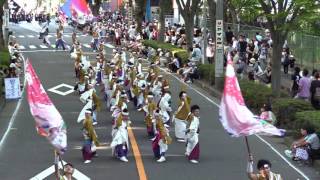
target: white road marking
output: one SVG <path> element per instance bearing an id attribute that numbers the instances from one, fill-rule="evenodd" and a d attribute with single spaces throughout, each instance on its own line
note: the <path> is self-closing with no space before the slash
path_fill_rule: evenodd
<path id="1" fill-rule="evenodd" d="M 29 38 L 34 38 L 36 36 L 32 35 L 28 35 Z"/>
<path id="2" fill-rule="evenodd" d="M 91 48 L 91 45 L 89 44 L 83 44 L 84 47 Z"/>
<path id="3" fill-rule="evenodd" d="M 56 47 L 55 44 L 51 44 L 51 47 L 54 48 Z"/>
<path id="4" fill-rule="evenodd" d="M 67 52 L 65 50 L 57 49 L 59 50 L 47 49 L 36 49 L 34 50 L 28 50 L 20 51 L 21 53 L 25 53 L 25 52 L 29 53 L 38 52 Z"/>
<path id="5" fill-rule="evenodd" d="M 48 35 L 48 38 L 54 37 L 52 35 Z"/>
<path id="6" fill-rule="evenodd" d="M 21 38 L 25 38 L 25 36 L 24 35 L 20 35 L 17 37 Z"/>
<path id="7" fill-rule="evenodd" d="M 23 45 L 19 45 L 19 49 L 21 50 L 26 49 Z"/>
<path id="8" fill-rule="evenodd" d="M 299 169 L 290 162 L 277 150 L 268 142 L 261 137 L 262 136 L 256 135 L 255 136 L 268 146 L 273 151 L 279 156 L 291 167 L 298 173 L 302 176 L 307 180 L 310 180 L 310 178 L 306 175 Z M 220 105 L 215 102 L 199 91 L 191 86 L 185 83 L 181 80 L 175 76 L 170 73 L 166 72 L 162 67 L 161 69 L 167 74 L 168 74 L 176 79 L 187 86 L 188 87 L 196 92 L 204 98 L 219 108 L 220 108 Z"/>
<path id="9" fill-rule="evenodd" d="M 73 92 L 74 92 L 74 87 L 70 85 L 62 83 L 62 84 L 56 86 L 49 89 L 47 90 L 49 91 L 60 95 L 65 96 Z M 57 90 L 58 89 L 62 87 L 65 87 L 71 90 L 68 90 L 64 92 Z"/>
<path id="10" fill-rule="evenodd" d="M 67 37 L 72 37 L 68 34 L 65 34 L 62 36 Z"/>
<path id="11" fill-rule="evenodd" d="M 48 168 L 44 170 L 35 176 L 29 179 L 30 180 L 41 180 L 45 179 L 49 176 L 55 172 L 55 170 L 54 165 L 53 165 Z M 89 180 L 91 179 L 76 169 L 74 169 L 74 172 L 72 176 L 76 179 L 79 180 Z M 62 169 L 62 165 L 63 163 L 63 165 L 68 164 L 64 161 L 63 160 L 61 165 L 60 161 L 58 164 L 59 169 Z"/>
<path id="12" fill-rule="evenodd" d="M 109 48 L 113 48 L 111 49 L 116 48 L 114 46 L 108 43 L 105 43 L 104 45 Z"/>
<path id="13" fill-rule="evenodd" d="M 39 45 L 41 48 L 45 49 L 49 48 L 47 46 L 43 45 Z"/>
<path id="14" fill-rule="evenodd" d="M 38 48 L 34 45 L 29 45 L 29 48 L 31 49 L 35 49 Z"/>
<path id="15" fill-rule="evenodd" d="M 23 99 L 25 90 L 26 83 L 26 79 L 24 76 L 24 80 L 22 92 L 21 97 L 23 97 L 19 99 L 16 107 L 13 114 L 12 115 L 9 121 L 9 122 L 8 126 L 4 134 L 1 139 L 0 144 L 0 152 L 6 139 L 10 131 L 15 120 Z M 24 57 L 22 55 L 24 64 L 26 64 L 25 61 Z M 25 73 L 26 68 L 24 65 L 24 75 Z"/>

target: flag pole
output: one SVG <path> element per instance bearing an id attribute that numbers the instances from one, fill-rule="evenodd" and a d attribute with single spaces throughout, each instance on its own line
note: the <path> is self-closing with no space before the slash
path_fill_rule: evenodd
<path id="1" fill-rule="evenodd" d="M 61 155 L 59 155 L 59 159 L 61 163 L 62 167 L 62 174 L 64 175 L 65 174 L 64 169 L 64 165 L 62 160 Z"/>
<path id="2" fill-rule="evenodd" d="M 249 157 L 251 154 L 250 146 L 249 145 L 247 136 L 245 136 L 245 140 L 248 153 Z"/>
<path id="3" fill-rule="evenodd" d="M 58 164 L 59 162 L 59 157 L 55 149 L 54 152 L 54 156 L 55 154 L 54 162 L 55 172 L 56 180 L 60 180 L 60 176 Z"/>

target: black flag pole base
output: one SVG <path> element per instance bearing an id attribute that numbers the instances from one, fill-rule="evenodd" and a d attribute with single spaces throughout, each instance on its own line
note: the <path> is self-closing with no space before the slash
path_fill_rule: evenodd
<path id="1" fill-rule="evenodd" d="M 249 157 L 251 154 L 250 146 L 249 145 L 247 136 L 245 136 L 245 140 L 248 153 Z"/>

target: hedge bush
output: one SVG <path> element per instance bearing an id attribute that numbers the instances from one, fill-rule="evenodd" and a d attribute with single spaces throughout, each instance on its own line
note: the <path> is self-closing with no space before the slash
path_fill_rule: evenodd
<path id="1" fill-rule="evenodd" d="M 6 50 L 2 51 L 0 51 L 0 66 L 3 67 L 8 67 L 10 63 L 10 56 L 8 51 Z"/>
<path id="2" fill-rule="evenodd" d="M 178 47 L 171 44 L 158 41 L 152 40 L 144 40 L 143 43 L 146 46 L 151 47 L 155 49 L 162 48 L 160 49 L 166 50 L 172 52 L 172 54 L 177 54 L 178 57 L 181 58 L 182 62 L 185 63 L 188 61 L 189 54 L 185 49 L 179 48 Z"/>
<path id="3" fill-rule="evenodd" d="M 289 128 L 293 128 L 293 122 L 295 119 L 295 114 L 298 112 L 306 111 L 310 111 L 314 110 L 314 109 L 311 104 L 312 103 L 303 100 L 290 98 L 278 98 L 280 99 L 275 99 L 272 104 L 273 110 L 278 120 L 278 125 L 282 127 Z"/>
<path id="4" fill-rule="evenodd" d="M 271 88 L 268 87 L 263 84 L 257 83 L 253 81 L 241 80 L 240 79 L 239 83 L 245 102 L 249 109 L 250 109 L 256 113 L 259 113 L 261 107 L 265 104 L 271 101 L 272 96 L 272 92 Z"/>
<path id="5" fill-rule="evenodd" d="M 10 63 L 10 56 L 8 50 L 1 50 L 0 53 L 0 65 L 1 69 L 5 69 L 9 67 Z M 0 77 L 0 96 L 3 96 L 3 80 L 2 78 L 4 77 Z"/>
<path id="6" fill-rule="evenodd" d="M 199 75 L 201 80 L 203 80 L 207 81 L 211 84 L 214 84 L 215 76 L 215 65 L 213 64 L 200 64 L 198 67 Z"/>
<path id="7" fill-rule="evenodd" d="M 309 125 L 313 126 L 316 130 L 318 132 L 320 132 L 320 111 L 302 111 L 304 112 L 299 112 L 295 113 L 294 119 L 295 119 L 293 128 L 294 127 L 295 129 L 299 129 L 305 125 Z"/>

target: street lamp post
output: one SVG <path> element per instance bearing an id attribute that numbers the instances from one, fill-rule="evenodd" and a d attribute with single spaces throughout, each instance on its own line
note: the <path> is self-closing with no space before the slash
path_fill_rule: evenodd
<path id="1" fill-rule="evenodd" d="M 223 25 L 224 27 L 223 18 L 223 5 L 224 1 L 222 0 L 216 0 L 216 33 L 215 52 L 215 85 L 218 90 L 222 90 L 223 89 L 224 75 L 223 71 L 224 57 L 224 30 Z"/>

